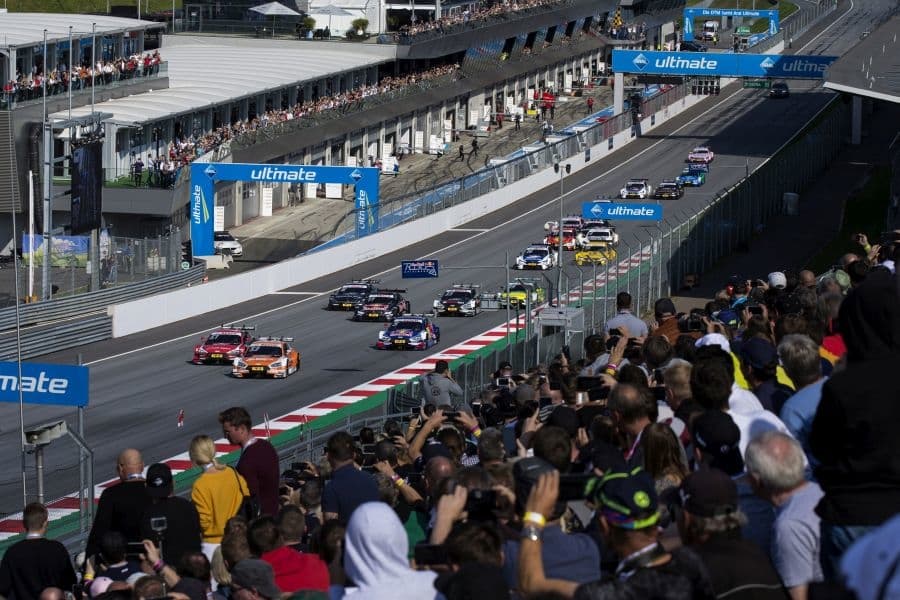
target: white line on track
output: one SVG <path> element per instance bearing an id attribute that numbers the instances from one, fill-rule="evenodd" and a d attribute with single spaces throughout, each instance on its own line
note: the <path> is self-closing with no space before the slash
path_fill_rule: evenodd
<path id="1" fill-rule="evenodd" d="M 666 136 L 629 158 L 573 189 L 566 191 L 565 196 L 574 194 L 623 167 L 667 141 L 671 137 L 717 109 L 724 104 L 743 92 L 742 87 L 738 89 L 705 110 Z M 549 201 L 490 228 L 473 230 L 474 235 L 446 246 L 429 254 L 430 257 L 447 251 L 483 235 L 558 203 L 560 199 L 558 196 Z M 88 366 L 151 349 L 177 341 L 198 336 L 209 331 L 204 329 L 187 334 L 85 363 Z M 242 318 L 233 319 L 234 322 L 256 319 L 278 311 L 282 311 L 318 298 L 329 293 L 330 291 L 312 295 L 298 301 Z M 801 52 L 838 23 L 855 8 L 852 0 L 847 11 L 798 50 Z M 398 265 L 361 279 L 375 278 L 399 270 Z M 421 260 L 428 257 L 419 257 L 415 260 Z"/>
<path id="2" fill-rule="evenodd" d="M 449 230 L 451 231 L 460 232 L 477 232 L 481 233 L 489 230 L 485 228 L 453 228 Z"/>
<path id="3" fill-rule="evenodd" d="M 330 292 L 300 292 L 280 291 L 272 292 L 268 295 L 289 295 L 312 296 L 320 296 Z"/>

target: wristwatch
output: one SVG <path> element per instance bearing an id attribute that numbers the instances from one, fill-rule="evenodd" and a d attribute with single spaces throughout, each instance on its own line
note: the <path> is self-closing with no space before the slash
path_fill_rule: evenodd
<path id="1" fill-rule="evenodd" d="M 542 532 L 541 528 L 531 524 L 527 524 L 523 526 L 521 531 L 520 538 L 523 540 L 528 540 L 536 542 L 541 540 Z"/>

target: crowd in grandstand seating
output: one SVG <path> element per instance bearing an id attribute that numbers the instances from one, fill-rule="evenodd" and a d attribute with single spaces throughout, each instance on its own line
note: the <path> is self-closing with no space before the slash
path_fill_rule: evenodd
<path id="1" fill-rule="evenodd" d="M 145 54 L 133 54 L 128 57 L 121 57 L 108 61 L 98 61 L 94 64 L 88 63 L 73 65 L 71 74 L 67 63 L 61 62 L 46 75 L 46 82 L 43 69 L 36 67 L 32 73 L 17 72 L 16 78 L 8 81 L 4 86 L 4 96 L 7 104 L 43 97 L 44 84 L 48 96 L 67 93 L 71 82 L 72 91 L 89 88 L 93 85 L 106 85 L 115 82 L 158 73 L 161 60 L 159 51 Z"/>
<path id="2" fill-rule="evenodd" d="M 118 461 L 119 483 L 103 491 L 87 544 L 86 559 L 76 572 L 62 544 L 45 539 L 48 512 L 40 503 L 27 506 L 23 521 L 29 537 L 9 548 L 0 564 L 0 595 L 18 600 L 59 599 L 71 588 L 100 600 L 167 598 L 175 600 L 345 598 L 376 600 L 559 598 L 593 599 L 832 598 L 883 599 L 900 597 L 900 435 L 900 378 L 900 288 L 894 267 L 900 255 L 900 229 L 874 245 L 859 234 L 860 254 L 846 254 L 828 273 L 782 272 L 731 278 L 705 307 L 681 314 L 671 298 L 658 298 L 647 321 L 632 312 L 632 296 L 619 292 L 616 313 L 599 332 L 586 337 L 577 361 L 566 348 L 550 362 L 516 369 L 508 362 L 499 364 L 488 385 L 468 399 L 444 360 L 422 379 L 421 406 L 413 417 L 385 421 L 378 430 L 333 433 L 319 463 L 298 462 L 282 473 L 274 446 L 253 434 L 249 412 L 237 406 L 218 415 L 224 437 L 241 455 L 235 469 L 218 461 L 214 440 L 201 434 L 189 442 L 189 457 L 200 473 L 188 498 L 173 497 L 172 471 L 163 463 L 145 468 L 139 451 L 123 450 Z"/>
<path id="3" fill-rule="evenodd" d="M 445 14 L 441 18 L 427 21 L 417 21 L 401 27 L 399 31 L 402 37 L 411 37 L 427 32 L 433 32 L 442 33 L 459 25 L 474 23 L 510 13 L 529 10 L 538 7 L 559 4 L 559 0 L 512 0 L 478 7 L 471 10 L 455 11 L 449 14 Z"/>

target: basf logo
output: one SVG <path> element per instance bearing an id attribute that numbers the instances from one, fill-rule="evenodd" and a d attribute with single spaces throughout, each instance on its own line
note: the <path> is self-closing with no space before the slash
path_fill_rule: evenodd
<path id="1" fill-rule="evenodd" d="M 767 70 L 772 68 L 777 64 L 773 61 L 771 57 L 767 57 L 760 63 L 760 67 Z"/>
<path id="2" fill-rule="evenodd" d="M 0 402 L 18 402 L 20 392 L 25 403 L 36 404 L 75 406 L 88 406 L 88 367 L 30 363 L 21 363 L 22 374 L 20 379 L 18 371 L 18 364 L 14 362 L 0 362 Z"/>
<path id="3" fill-rule="evenodd" d="M 632 62 L 639 71 L 643 71 L 645 67 L 649 64 L 649 60 L 645 56 L 644 54 L 638 54 L 638 56 L 634 58 Z"/>

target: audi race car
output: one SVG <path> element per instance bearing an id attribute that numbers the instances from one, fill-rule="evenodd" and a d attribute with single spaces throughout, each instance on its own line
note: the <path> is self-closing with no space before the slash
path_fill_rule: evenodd
<path id="1" fill-rule="evenodd" d="M 556 254 L 547 243 L 543 244 L 530 244 L 516 259 L 515 268 L 519 270 L 533 269 L 548 270 L 556 265 Z"/>
<path id="2" fill-rule="evenodd" d="M 663 180 L 657 187 L 653 196 L 656 199 L 680 199 L 684 194 L 683 185 L 677 180 Z"/>
<path id="3" fill-rule="evenodd" d="M 214 330 L 205 338 L 201 338 L 201 343 L 195 346 L 192 360 L 193 364 L 210 364 L 232 362 L 234 358 L 241 357 L 253 340 L 252 332 L 256 327 L 241 325 L 223 325 L 219 328 Z"/>
<path id="4" fill-rule="evenodd" d="M 389 322 L 399 316 L 410 312 L 410 302 L 401 296 L 407 290 L 378 290 L 368 296 L 355 312 L 353 317 L 353 321 L 384 321 Z"/>
<path id="5" fill-rule="evenodd" d="M 427 315 L 406 315 L 395 318 L 385 330 L 379 332 L 375 348 L 382 349 L 405 349 L 424 350 L 438 343 L 440 339 L 440 329 Z"/>
<path id="6" fill-rule="evenodd" d="M 653 189 L 648 180 L 646 179 L 629 179 L 620 191 L 620 198 L 625 199 L 632 199 L 634 198 L 643 200 L 650 197 Z"/>
<path id="7" fill-rule="evenodd" d="M 345 311 L 358 309 L 360 304 L 371 294 L 376 291 L 376 287 L 377 281 L 371 280 L 353 281 L 342 286 L 334 293 L 330 295 L 327 307 L 328 310 L 340 310 Z"/>
<path id="8" fill-rule="evenodd" d="M 519 282 L 510 282 L 509 289 L 508 300 L 506 290 L 501 290 L 497 296 L 500 306 L 505 308 L 507 304 L 512 307 L 519 307 L 524 308 L 526 305 L 526 300 L 530 295 L 530 301 L 532 308 L 544 302 L 545 298 L 544 288 L 531 286 L 527 286 Z"/>
<path id="9" fill-rule="evenodd" d="M 250 344 L 243 356 L 234 359 L 232 369 L 232 376 L 239 378 L 259 376 L 265 377 L 284 378 L 300 370 L 300 352 L 292 346 L 293 337 L 261 337 Z"/>
<path id="10" fill-rule="evenodd" d="M 617 245 L 619 241 L 619 237 L 614 228 L 609 226 L 604 227 L 599 227 L 591 229 L 584 233 L 579 235 L 579 249 L 596 249 L 609 247 Z"/>
<path id="11" fill-rule="evenodd" d="M 472 284 L 453 284 L 451 288 L 445 291 L 442 295 L 440 299 L 434 300 L 433 307 L 435 314 L 439 316 L 455 316 L 459 315 L 468 316 L 476 316 L 481 305 L 480 294 L 480 286 Z"/>
<path id="12" fill-rule="evenodd" d="M 577 243 L 576 238 L 578 232 L 575 228 L 563 227 L 563 249 L 571 251 L 575 249 Z M 558 245 L 559 241 L 559 232 L 555 230 L 545 236 L 543 243 L 555 249 Z"/>
<path id="13" fill-rule="evenodd" d="M 683 186 L 698 187 L 704 185 L 708 171 L 708 165 L 700 163 L 694 163 L 684 167 L 681 174 L 675 180 Z"/>
<path id="14" fill-rule="evenodd" d="M 699 147 L 695 147 L 688 155 L 687 162 L 692 163 L 699 163 L 710 164 L 714 159 L 714 152 L 708 147 L 701 146 Z"/>

